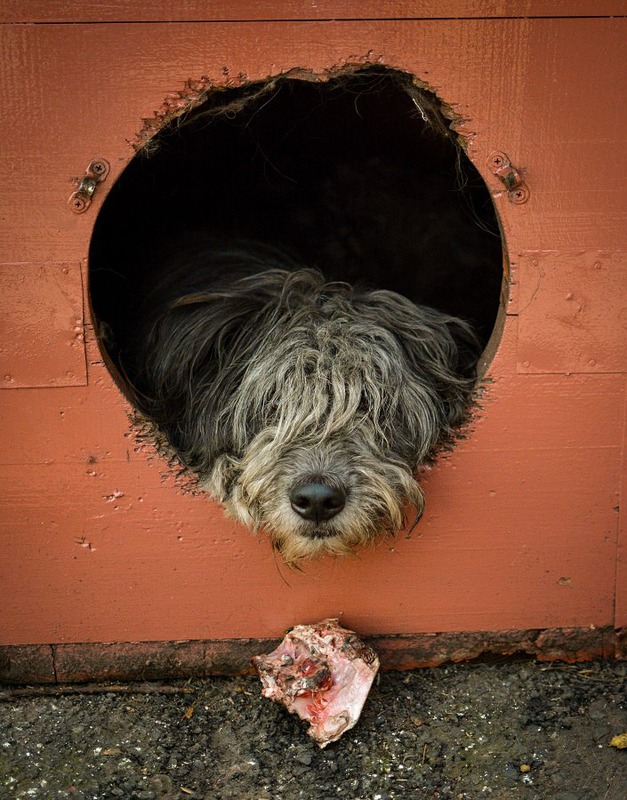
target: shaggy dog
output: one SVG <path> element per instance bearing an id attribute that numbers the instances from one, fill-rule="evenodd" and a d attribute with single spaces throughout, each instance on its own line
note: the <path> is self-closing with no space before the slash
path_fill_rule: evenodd
<path id="1" fill-rule="evenodd" d="M 165 437 L 185 466 L 197 476 L 201 487 L 221 502 L 233 517 L 252 529 L 265 529 L 287 563 L 324 553 L 345 554 L 383 531 L 395 532 L 405 524 L 405 508 L 413 505 L 419 519 L 425 500 L 414 475 L 420 466 L 431 462 L 437 451 L 452 444 L 471 409 L 480 347 L 470 327 L 461 320 L 416 304 L 395 292 L 326 281 L 321 272 L 304 267 L 271 248 L 243 243 L 237 246 L 204 248 L 178 255 L 168 266 L 160 283 L 147 293 L 138 311 L 136 339 L 122 360 L 139 408 Z"/>

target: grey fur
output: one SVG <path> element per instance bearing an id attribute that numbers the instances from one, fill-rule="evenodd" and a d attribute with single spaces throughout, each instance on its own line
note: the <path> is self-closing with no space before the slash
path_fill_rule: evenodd
<path id="1" fill-rule="evenodd" d="M 440 449 L 452 445 L 472 406 L 478 345 L 470 328 L 460 320 L 416 304 L 388 290 L 359 291 L 344 283 L 327 283 L 319 272 L 309 269 L 269 269 L 218 285 L 185 280 L 175 292 L 170 285 L 158 290 L 150 303 L 132 374 L 139 406 L 164 434 L 184 464 L 198 476 L 201 486 L 222 503 L 233 517 L 253 529 L 265 529 L 288 563 L 323 553 L 346 553 L 384 532 L 402 528 L 408 504 L 422 514 L 424 496 L 414 477 L 419 466 L 431 462 Z M 300 517 L 289 502 L 291 489 L 310 480 L 343 488 L 347 496 L 344 508 L 329 520 L 318 522 Z"/>

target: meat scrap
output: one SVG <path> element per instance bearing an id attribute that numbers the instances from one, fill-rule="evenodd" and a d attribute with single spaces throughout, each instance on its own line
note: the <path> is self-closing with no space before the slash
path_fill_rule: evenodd
<path id="1" fill-rule="evenodd" d="M 374 650 L 360 640 L 355 633 L 340 626 L 337 619 L 326 619 L 316 624 L 295 626 L 285 637 L 282 643 L 271 653 L 253 657 L 252 661 L 262 681 L 262 695 L 285 705 L 287 709 L 309 723 L 308 734 L 322 747 L 337 739 L 356 724 L 379 666 L 379 660 Z"/>

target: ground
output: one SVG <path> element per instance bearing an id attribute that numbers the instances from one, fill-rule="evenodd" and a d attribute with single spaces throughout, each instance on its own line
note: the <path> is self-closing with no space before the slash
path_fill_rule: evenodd
<path id="1" fill-rule="evenodd" d="M 276 704 L 262 698 L 256 677 L 218 678 L 181 683 L 107 687 L 91 686 L 40 696 L 19 696 L 9 687 L 0 687 L 0 798 L 73 798 L 77 800 L 152 800 L 298 800 L 392 800 L 404 798 L 411 800 L 625 800 L 627 796 L 627 750 L 609 746 L 614 736 L 627 732 L 627 662 L 612 662 L 570 666 L 513 660 L 381 674 L 369 697 L 358 725 L 324 750 L 307 737 L 304 724 Z"/>

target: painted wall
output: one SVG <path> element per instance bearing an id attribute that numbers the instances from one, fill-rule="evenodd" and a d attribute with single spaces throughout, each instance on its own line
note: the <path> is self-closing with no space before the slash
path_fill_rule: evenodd
<path id="1" fill-rule="evenodd" d="M 186 2 L 184 22 L 164 21 L 153 3 L 61 3 L 7 4 L 0 13 L 1 95 L 0 329 L 0 645 L 273 638 L 295 624 L 334 615 L 361 633 L 377 635 L 546 629 L 620 629 L 627 626 L 627 562 L 619 512 L 625 416 L 625 248 L 627 244 L 624 130 L 627 20 L 608 17 L 625 12 L 624 2 L 596 3 L 595 18 L 578 2 L 525 3 L 527 18 L 513 17 L 515 3 L 487 4 L 466 0 L 463 20 L 445 19 L 427 3 L 388 2 L 379 13 L 367 13 L 366 4 L 334 3 L 334 21 L 324 2 L 303 21 L 290 3 L 269 3 L 265 20 L 228 20 L 232 4 L 214 3 L 216 21 L 205 21 L 204 3 Z M 355 60 L 383 63 L 412 72 L 464 117 L 470 157 L 487 180 L 503 223 L 511 274 L 504 329 L 489 370 L 490 387 L 472 436 L 434 469 L 425 482 L 427 510 L 418 528 L 344 561 L 322 560 L 294 573 L 274 561 L 267 541 L 235 526 L 207 498 L 180 493 L 162 461 L 137 448 L 128 435 L 127 404 L 112 381 L 95 342 L 87 304 L 86 259 L 92 226 L 106 192 L 131 158 L 146 120 L 156 120 L 191 80 L 207 76 L 218 85 L 241 73 L 257 80 L 297 66 L 317 72 Z M 104 157 L 112 167 L 85 214 L 74 214 L 67 201 L 94 157 Z M 525 204 L 512 203 L 488 163 L 492 152 L 504 151 L 523 172 L 531 196 Z M 360 16 L 399 18 L 354 20 Z"/>

